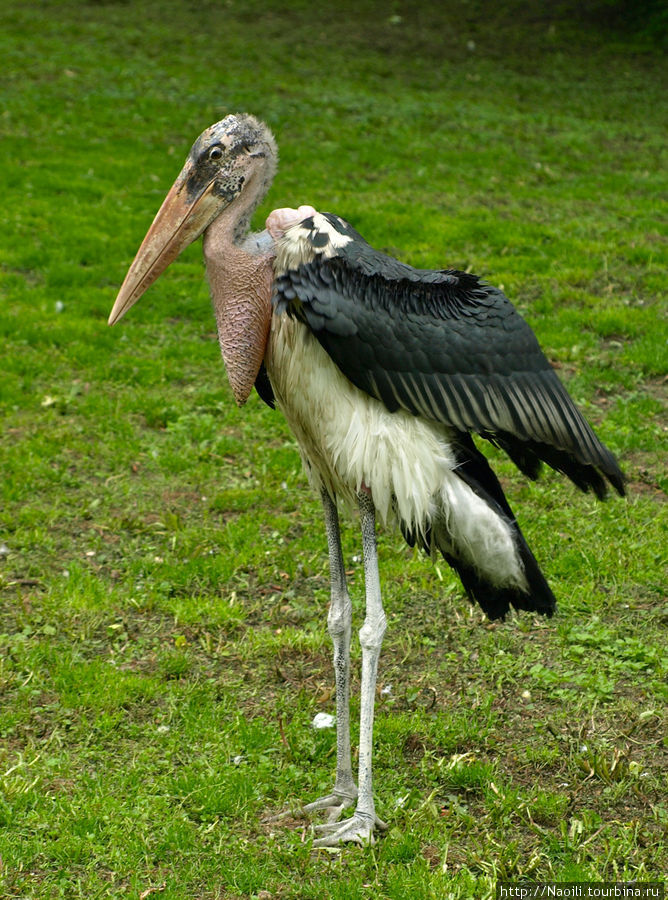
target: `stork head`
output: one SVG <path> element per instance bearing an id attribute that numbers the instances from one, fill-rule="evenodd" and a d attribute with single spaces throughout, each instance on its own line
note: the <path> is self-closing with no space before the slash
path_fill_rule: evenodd
<path id="1" fill-rule="evenodd" d="M 246 220 L 267 189 L 275 172 L 277 161 L 277 148 L 270 130 L 253 116 L 245 114 L 230 115 L 206 129 L 194 143 L 183 168 L 166 197 L 142 243 L 122 285 L 109 318 L 110 326 L 117 322 L 180 253 L 204 232 L 225 209 L 235 203 L 243 205 Z"/>

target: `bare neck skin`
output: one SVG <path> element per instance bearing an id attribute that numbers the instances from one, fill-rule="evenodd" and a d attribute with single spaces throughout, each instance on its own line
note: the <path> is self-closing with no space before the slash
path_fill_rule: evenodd
<path id="1" fill-rule="evenodd" d="M 248 190 L 234 201 L 218 216 L 205 232 L 203 244 L 207 275 L 216 319 L 220 346 L 228 377 L 236 401 L 241 407 L 249 396 L 263 360 L 268 339 L 271 317 L 271 299 L 273 276 L 273 242 L 266 232 L 254 235 L 248 233 L 248 225 L 252 213 L 264 192 Z"/>

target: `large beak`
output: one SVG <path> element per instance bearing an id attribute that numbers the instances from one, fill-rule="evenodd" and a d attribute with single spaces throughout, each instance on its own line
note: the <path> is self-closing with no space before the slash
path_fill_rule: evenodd
<path id="1" fill-rule="evenodd" d="M 224 201 L 214 193 L 215 181 L 211 180 L 193 194 L 192 163 L 189 159 L 166 197 L 142 243 L 121 287 L 108 320 L 109 325 L 115 324 L 142 295 L 178 255 L 204 231 L 219 212 Z"/>

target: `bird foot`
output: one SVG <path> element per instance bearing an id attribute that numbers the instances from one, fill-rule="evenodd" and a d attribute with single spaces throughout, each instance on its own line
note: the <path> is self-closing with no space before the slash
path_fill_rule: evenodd
<path id="1" fill-rule="evenodd" d="M 336 823 L 345 808 L 350 806 L 356 801 L 356 794 L 345 794 L 334 792 L 305 805 L 302 810 L 304 814 L 309 815 L 323 810 L 327 815 L 327 824 L 330 825 Z"/>
<path id="2" fill-rule="evenodd" d="M 327 814 L 327 824 L 335 824 L 341 815 L 344 809 L 353 805 L 358 797 L 354 784 L 351 792 L 342 792 L 334 791 L 328 795 L 319 798 L 298 809 L 288 809 L 276 814 L 265 817 L 263 821 L 267 824 L 277 823 L 295 816 L 305 816 L 309 817 L 313 814 L 321 811 Z"/>
<path id="3" fill-rule="evenodd" d="M 341 844 L 354 842 L 363 845 L 371 845 L 375 844 L 374 831 L 387 831 L 388 825 L 376 816 L 372 818 L 355 813 L 351 818 L 343 821 L 314 826 L 315 831 L 324 835 L 314 841 L 313 847 L 336 847 Z"/>

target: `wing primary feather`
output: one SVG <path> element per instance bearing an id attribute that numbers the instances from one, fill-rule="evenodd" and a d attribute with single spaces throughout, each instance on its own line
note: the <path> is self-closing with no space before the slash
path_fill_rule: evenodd
<path id="1" fill-rule="evenodd" d="M 470 420 L 472 424 L 468 427 L 473 427 L 474 421 L 480 427 L 486 418 L 474 390 L 478 388 L 478 381 L 463 375 L 460 379 L 461 389 L 466 396 L 472 415 Z M 484 396 L 484 388 L 482 392 Z"/>
<path id="2" fill-rule="evenodd" d="M 399 377 L 403 386 L 407 396 L 411 402 L 409 409 L 415 414 L 420 414 L 429 418 L 429 410 L 424 397 L 414 377 L 411 373 L 400 373 Z"/>
<path id="3" fill-rule="evenodd" d="M 369 385 L 371 389 L 370 392 L 371 396 L 374 396 L 377 400 L 382 401 L 383 398 L 374 374 L 371 370 L 367 370 L 366 375 Z"/>
<path id="4" fill-rule="evenodd" d="M 457 393 L 454 389 L 451 392 L 449 383 L 443 379 L 438 379 L 436 383 L 440 393 L 446 405 L 448 417 L 445 421 L 450 424 L 454 424 L 460 430 L 465 431 L 469 430 L 470 426 L 462 415 L 460 406 L 457 402 Z"/>
<path id="5" fill-rule="evenodd" d="M 569 441 L 575 445 L 584 438 L 589 447 L 590 452 L 596 456 L 595 448 L 591 441 L 589 434 L 590 428 L 574 405 L 570 397 L 561 384 L 555 377 L 542 379 L 540 387 L 555 411 L 555 415 L 568 430 Z"/>
<path id="6" fill-rule="evenodd" d="M 540 379 L 532 379 L 528 389 L 521 382 L 514 384 L 514 390 L 520 404 L 532 418 L 527 430 L 527 437 L 531 437 L 532 432 L 536 433 L 544 443 L 553 443 L 558 446 L 560 442 L 558 430 L 554 426 L 541 401 L 539 391 Z"/>
<path id="7" fill-rule="evenodd" d="M 509 399 L 509 409 L 516 424 L 518 435 L 525 440 L 529 438 L 532 430 L 531 422 L 528 417 L 527 407 L 524 401 L 524 396 L 519 390 L 514 381 L 510 380 L 506 386 L 507 395 Z"/>
<path id="8" fill-rule="evenodd" d="M 608 449 L 598 439 L 589 424 L 574 404 L 564 388 L 555 377 L 544 382 L 545 389 L 552 397 L 558 390 L 559 396 L 554 400 L 563 417 L 570 425 L 570 445 L 581 463 L 597 466 L 601 465 L 604 471 L 609 468 L 613 474 L 617 467 L 614 458 Z"/>
<path id="9" fill-rule="evenodd" d="M 567 409 L 557 407 L 548 393 L 543 379 L 535 379 L 533 391 L 540 406 L 543 417 L 552 434 L 555 443 L 564 443 L 564 432 L 566 432 L 566 442 L 571 443 L 575 436 L 573 432 Z"/>
<path id="10" fill-rule="evenodd" d="M 485 394 L 485 398 L 488 415 L 486 421 L 496 423 L 499 430 L 511 431 L 512 430 L 514 418 L 506 396 L 504 394 L 495 380 L 490 380 Z"/>
<path id="11" fill-rule="evenodd" d="M 400 408 L 405 408 L 405 401 L 400 397 L 398 392 L 392 379 L 390 378 L 383 371 L 384 380 L 389 390 L 386 390 L 380 397 L 392 412 Z"/>
<path id="12" fill-rule="evenodd" d="M 424 373 L 420 373 L 420 379 L 422 384 L 422 388 L 428 402 L 430 412 L 429 417 L 438 421 L 440 417 L 438 406 L 428 383 L 427 377 Z"/>

